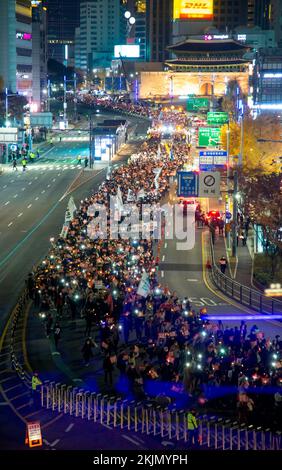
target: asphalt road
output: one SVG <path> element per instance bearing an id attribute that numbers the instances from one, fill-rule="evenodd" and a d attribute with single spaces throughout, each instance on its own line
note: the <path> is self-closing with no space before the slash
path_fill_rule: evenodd
<path id="1" fill-rule="evenodd" d="M 23 286 L 27 275 L 46 253 L 50 245 L 50 237 L 57 235 L 61 230 L 70 192 L 77 204 L 97 187 L 105 178 L 105 164 L 100 163 L 95 166 L 94 171 L 88 171 L 80 177 L 81 167 L 77 163 L 77 155 L 88 155 L 89 142 L 82 142 L 74 140 L 73 142 L 54 143 L 54 147 L 43 151 L 38 161 L 29 164 L 24 173 L 19 163 L 18 171 L 13 170 L 10 165 L 6 165 L 4 172 L 0 177 L 0 331 L 2 330 L 8 315 L 15 303 L 19 293 Z M 133 133 L 136 140 L 146 133 L 148 122 L 134 118 L 130 118 L 130 129 Z M 99 120 L 114 118 L 119 118 L 118 115 L 104 114 L 99 116 Z M 88 123 L 84 120 L 82 123 L 87 129 Z M 72 131 L 73 135 L 77 135 L 77 131 Z"/>

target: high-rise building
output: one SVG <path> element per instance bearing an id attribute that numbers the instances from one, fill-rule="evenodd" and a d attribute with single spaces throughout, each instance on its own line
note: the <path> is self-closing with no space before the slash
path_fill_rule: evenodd
<path id="1" fill-rule="evenodd" d="M 65 56 L 65 47 L 67 44 L 69 51 L 69 65 L 73 65 L 74 55 L 75 28 L 79 26 L 80 0 L 44 0 L 44 6 L 46 6 L 48 11 L 48 58 L 51 58 L 63 63 Z"/>
<path id="2" fill-rule="evenodd" d="M 279 47 L 282 47 L 282 1 L 280 0 L 271 0 L 271 10 L 272 26 L 275 32 L 275 38 L 277 43 Z"/>
<path id="3" fill-rule="evenodd" d="M 146 0 L 136 0 L 135 3 L 135 7 L 134 16 L 136 20 L 135 27 L 135 42 L 140 45 L 140 59 L 142 60 L 146 60 L 146 44 L 147 46 L 146 38 L 147 34 L 146 15 Z"/>
<path id="4" fill-rule="evenodd" d="M 33 79 L 33 101 L 38 105 L 38 109 L 42 108 L 41 104 L 44 99 L 47 87 L 47 14 L 46 7 L 43 6 L 41 0 L 32 2 L 32 57 Z"/>
<path id="5" fill-rule="evenodd" d="M 172 30 L 173 8 L 173 0 L 147 0 L 146 10 L 147 38 L 146 45 L 147 53 L 146 60 L 149 61 L 162 62 L 169 58 L 169 54 L 167 47 L 171 44 L 172 38 Z"/>
<path id="6" fill-rule="evenodd" d="M 254 26 L 258 26 L 265 30 L 270 29 L 271 25 L 271 0 L 248 0 L 248 26 L 250 27 Z"/>
<path id="7" fill-rule="evenodd" d="M 282 104 L 282 79 L 281 75 L 282 63 L 282 50 L 279 48 L 272 48 L 270 49 L 263 49 L 258 52 L 256 56 L 254 74 L 254 104 L 258 106 L 262 110 L 281 110 Z"/>
<path id="8" fill-rule="evenodd" d="M 33 94 L 32 89 L 32 12 L 30 0 L 1 0 L 0 31 L 0 42 L 1 46 L 0 63 L 0 74 L 6 87 L 13 93 L 17 92 L 25 96 L 30 102 Z"/>
<path id="9" fill-rule="evenodd" d="M 81 69 L 87 71 L 97 68 L 102 68 L 110 66 L 111 61 L 114 56 L 114 46 L 118 44 L 125 44 L 126 20 L 124 17 L 124 9 L 121 5 L 120 0 L 100 0 L 84 1 L 82 0 L 80 4 L 80 27 L 76 31 L 76 38 L 80 45 L 80 48 L 76 50 L 76 57 L 75 62 L 80 64 Z"/>
<path id="10" fill-rule="evenodd" d="M 248 22 L 248 0 L 213 0 L 213 22 L 216 27 L 221 31 L 232 31 L 235 27 L 240 26 L 247 26 Z"/>

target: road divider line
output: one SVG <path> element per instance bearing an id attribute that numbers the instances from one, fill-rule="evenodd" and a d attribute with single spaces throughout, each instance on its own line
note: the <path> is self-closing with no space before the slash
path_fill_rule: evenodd
<path id="1" fill-rule="evenodd" d="M 124 435 L 122 435 L 123 438 L 129 441 L 138 446 L 141 444 L 132 438 L 128 436 Z"/>
<path id="2" fill-rule="evenodd" d="M 32 206 L 32 204 L 30 204 L 26 207 L 29 208 L 33 207 Z"/>
<path id="3" fill-rule="evenodd" d="M 65 432 L 69 432 L 73 427 L 75 425 L 72 423 L 66 428 Z"/>

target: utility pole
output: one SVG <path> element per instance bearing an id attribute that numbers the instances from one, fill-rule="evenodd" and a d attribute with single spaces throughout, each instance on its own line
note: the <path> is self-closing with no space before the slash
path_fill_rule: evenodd
<path id="1" fill-rule="evenodd" d="M 65 130 L 67 126 L 67 102 L 66 98 L 67 88 L 67 82 L 65 74 L 64 76 L 64 93 L 63 110 L 63 114 L 64 126 Z"/>
<path id="2" fill-rule="evenodd" d="M 74 73 L 74 119 L 76 123 L 77 121 L 77 75 L 75 71 Z"/>
<path id="3" fill-rule="evenodd" d="M 47 112 L 50 112 L 50 100 L 51 92 L 50 94 L 51 88 L 51 83 L 50 79 L 48 79 L 47 84 Z"/>
<path id="4" fill-rule="evenodd" d="M 227 140 L 227 200 L 225 203 L 225 208 L 226 212 L 230 212 L 230 190 L 231 192 L 230 183 L 231 177 L 230 158 L 230 121 L 228 120 Z M 229 250 L 230 248 L 230 230 L 228 230 L 227 235 L 227 246 Z M 227 219 L 225 219 L 225 222 L 227 222 Z"/>
<path id="5" fill-rule="evenodd" d="M 93 139 L 92 133 L 93 129 L 92 116 L 90 113 L 89 126 L 89 165 L 92 170 L 93 166 L 93 147 L 92 143 Z"/>
<path id="6" fill-rule="evenodd" d="M 232 256 L 235 257 L 237 256 L 237 235 L 238 225 L 237 221 L 238 209 L 238 190 L 239 192 L 238 183 L 238 167 L 242 167 L 243 154 L 244 138 L 244 123 L 243 118 L 244 114 L 242 111 L 241 120 L 241 134 L 240 151 L 238 163 L 236 168 L 233 173 L 234 179 L 233 204 L 233 215 L 232 238 Z"/>
<path id="7" fill-rule="evenodd" d="M 8 127 L 7 125 L 8 121 L 8 88 L 5 88 L 5 126 Z"/>

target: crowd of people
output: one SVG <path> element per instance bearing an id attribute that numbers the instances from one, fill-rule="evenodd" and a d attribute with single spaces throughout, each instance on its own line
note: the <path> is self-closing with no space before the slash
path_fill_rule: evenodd
<path id="1" fill-rule="evenodd" d="M 193 311 L 188 298 L 181 299 L 166 286 L 161 285 L 158 278 L 158 242 L 151 239 L 135 239 L 89 238 L 87 228 L 97 215 L 90 207 L 99 202 L 109 209 L 110 197 L 121 192 L 124 204 L 130 191 L 138 207 L 143 203 L 158 204 L 166 195 L 170 189 L 169 177 L 182 167 L 189 157 L 189 143 L 175 141 L 169 151 L 155 134 L 144 143 L 139 154 L 113 172 L 90 197 L 84 199 L 71 222 L 66 238 L 61 236 L 53 242 L 50 251 L 29 281 L 29 292 L 35 303 L 44 314 L 47 336 L 53 335 L 56 348 L 60 349 L 61 328 L 60 322 L 67 314 L 73 321 L 78 317 L 85 318 L 85 332 L 81 352 L 85 367 L 91 366 L 94 348 L 98 349 L 102 358 L 105 386 L 125 396 L 131 396 L 139 400 L 152 401 L 162 406 L 192 407 L 237 413 L 240 421 L 248 424 L 256 421 L 261 424 L 262 416 L 259 411 L 264 410 L 264 418 L 276 423 L 281 419 L 282 393 L 282 371 L 281 352 L 282 342 L 279 336 L 271 341 L 254 325 L 248 333 L 245 322 L 239 327 L 223 327 L 221 321 L 217 324 L 202 320 L 201 313 Z M 146 295 L 139 295 L 138 290 L 144 271 L 148 276 L 151 291 Z M 156 189 L 155 178 L 155 169 L 162 168 Z"/>

